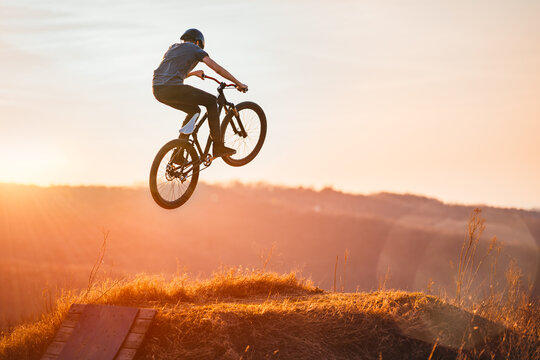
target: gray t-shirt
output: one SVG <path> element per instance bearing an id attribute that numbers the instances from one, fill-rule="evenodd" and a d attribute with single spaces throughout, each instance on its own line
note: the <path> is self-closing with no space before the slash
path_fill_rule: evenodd
<path id="1" fill-rule="evenodd" d="M 182 85 L 185 78 L 202 59 L 208 55 L 205 51 L 195 44 L 188 42 L 173 44 L 164 55 L 162 61 L 158 67 L 154 72 L 153 81 L 153 86 L 166 85 Z"/>

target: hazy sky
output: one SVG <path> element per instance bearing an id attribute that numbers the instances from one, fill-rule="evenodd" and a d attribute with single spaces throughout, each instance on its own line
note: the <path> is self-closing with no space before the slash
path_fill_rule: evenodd
<path id="1" fill-rule="evenodd" d="M 287 185 L 326 186 L 361 193 L 384 191 L 417 193 L 437 197 L 446 201 L 540 208 L 540 0 L 434 1 L 249 1 L 147 1 L 1 0 L 0 13 L 0 181 L 46 184 L 131 184 L 147 180 L 150 165 L 157 150 L 169 139 L 176 137 L 183 114 L 154 100 L 151 90 L 152 73 L 169 45 L 175 42 L 186 28 L 197 27 L 206 34 L 208 54 L 251 88 L 247 95 L 229 91 L 231 101 L 253 100 L 264 108 L 269 124 L 267 140 L 259 156 L 245 168 L 230 168 L 219 160 L 200 175 L 205 181 L 262 181 Z M 215 83 L 191 78 L 188 83 L 215 94 Z"/>

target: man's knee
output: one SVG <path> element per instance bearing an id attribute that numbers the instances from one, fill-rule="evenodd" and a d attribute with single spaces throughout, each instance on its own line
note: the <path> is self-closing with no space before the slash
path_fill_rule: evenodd
<path id="1" fill-rule="evenodd" d="M 185 112 L 189 115 L 191 114 L 192 115 L 196 113 L 200 113 L 201 111 L 200 107 L 196 105 L 190 105 L 182 104 L 178 106 L 179 109 Z"/>
<path id="2" fill-rule="evenodd" d="M 217 105 L 217 97 L 213 95 L 209 94 L 206 95 L 204 99 L 203 105 L 208 108 L 209 107 L 216 107 Z"/>

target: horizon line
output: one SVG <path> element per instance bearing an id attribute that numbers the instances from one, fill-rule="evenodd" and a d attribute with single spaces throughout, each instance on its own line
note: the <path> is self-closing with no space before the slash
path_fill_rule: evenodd
<path id="1" fill-rule="evenodd" d="M 331 191 L 351 196 L 363 196 L 367 197 L 386 194 L 401 196 L 412 196 L 429 200 L 433 200 L 445 205 L 453 206 L 476 207 L 488 207 L 500 209 L 515 210 L 521 210 L 535 212 L 540 212 L 540 206 L 536 207 L 524 207 L 503 205 L 490 203 L 469 202 L 448 201 L 434 195 L 424 194 L 413 192 L 401 192 L 385 190 L 370 192 L 356 192 L 343 189 L 330 185 L 318 186 L 306 184 L 287 184 L 266 182 L 262 180 L 256 181 L 243 181 L 236 179 L 235 180 L 219 181 L 200 181 L 199 183 L 206 186 L 223 187 L 231 186 L 262 187 L 305 190 L 312 191 L 318 193 L 326 191 Z M 0 180 L 0 186 L 9 185 L 24 186 L 42 188 L 67 187 L 70 188 L 88 188 L 90 187 L 101 188 L 146 189 L 148 186 L 146 181 L 135 181 L 130 184 L 81 183 L 53 183 L 43 184 L 28 182 L 8 182 Z"/>

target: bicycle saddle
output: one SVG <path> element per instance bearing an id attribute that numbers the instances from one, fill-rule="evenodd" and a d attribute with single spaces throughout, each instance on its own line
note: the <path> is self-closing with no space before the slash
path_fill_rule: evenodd
<path id="1" fill-rule="evenodd" d="M 182 134 L 190 134 L 194 131 L 196 122 L 200 114 L 199 113 L 195 113 L 186 125 L 182 127 L 179 131 Z"/>

